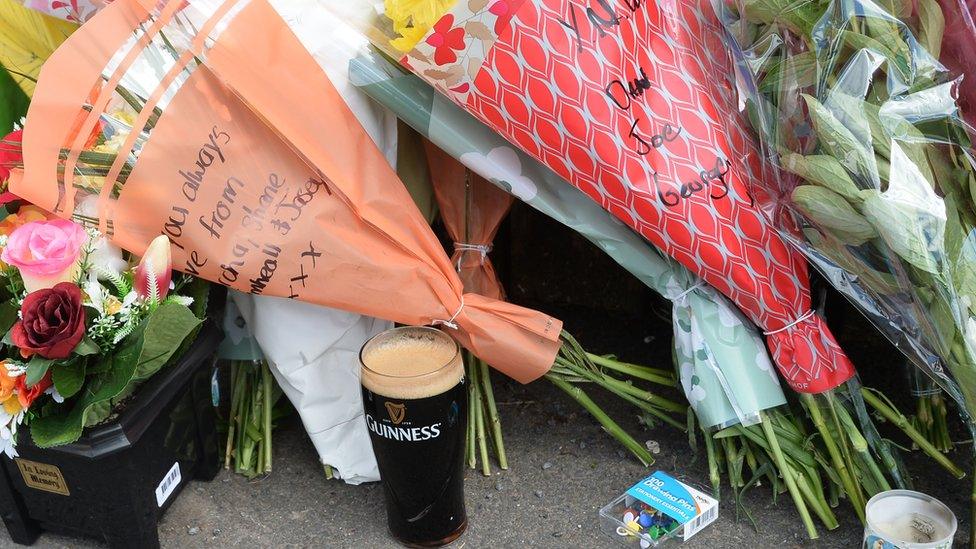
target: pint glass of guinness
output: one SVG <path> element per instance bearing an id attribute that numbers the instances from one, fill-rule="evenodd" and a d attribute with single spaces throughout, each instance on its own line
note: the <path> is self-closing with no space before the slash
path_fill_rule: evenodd
<path id="1" fill-rule="evenodd" d="M 437 329 L 422 327 L 400 327 L 379 334 L 366 342 L 360 353 L 362 390 L 366 421 L 384 488 L 389 528 L 395 538 L 410 546 L 437 546 L 447 544 L 459 537 L 466 527 L 463 487 L 463 468 L 466 415 L 466 395 L 463 363 L 459 347 L 452 338 Z"/>

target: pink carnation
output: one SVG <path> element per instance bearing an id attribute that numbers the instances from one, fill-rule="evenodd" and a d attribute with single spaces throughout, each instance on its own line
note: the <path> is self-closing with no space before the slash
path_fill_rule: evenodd
<path id="1" fill-rule="evenodd" d="M 30 222 L 19 227 L 9 235 L 8 241 L 0 257 L 4 262 L 17 268 L 27 284 L 28 279 L 39 279 L 50 280 L 70 278 L 71 273 L 76 270 L 83 246 L 89 236 L 80 224 L 67 220 L 54 220 Z M 29 290 L 37 289 L 28 287 Z"/>

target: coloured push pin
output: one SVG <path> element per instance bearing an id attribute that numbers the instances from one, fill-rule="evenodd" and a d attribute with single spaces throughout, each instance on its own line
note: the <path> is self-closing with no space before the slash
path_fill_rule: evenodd
<path id="1" fill-rule="evenodd" d="M 646 512 L 642 511 L 638 517 L 638 521 L 641 527 L 647 528 L 653 524 L 653 516 Z"/>
<path id="2" fill-rule="evenodd" d="M 623 523 L 628 523 L 632 521 L 637 520 L 638 516 L 638 512 L 632 509 L 627 509 L 624 513 L 622 519 Z"/>
<path id="3" fill-rule="evenodd" d="M 625 523 L 625 527 L 628 532 L 634 534 L 638 534 L 641 532 L 641 528 L 639 524 L 636 520 L 630 520 Z"/>

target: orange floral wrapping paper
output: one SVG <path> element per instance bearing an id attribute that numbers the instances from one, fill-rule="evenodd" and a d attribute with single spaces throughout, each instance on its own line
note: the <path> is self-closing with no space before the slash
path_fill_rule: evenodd
<path id="1" fill-rule="evenodd" d="M 431 177 L 435 195 L 445 226 L 456 247 L 451 260 L 457 271 L 466 291 L 499 300 L 504 300 L 504 291 L 488 255 L 499 226 L 511 207 L 514 197 L 470 171 L 457 160 L 426 140 L 425 145 L 431 169 Z"/>
<path id="2" fill-rule="evenodd" d="M 314 60 L 266 1 L 187 2 L 169 1 L 150 8 L 134 0 L 119 0 L 98 14 L 53 55 L 43 69 L 27 119 L 24 141 L 25 168 L 12 177 L 13 192 L 61 216 L 81 215 L 94 222 L 118 244 L 136 253 L 158 233 L 169 235 L 174 247 L 174 265 L 182 270 L 245 292 L 294 298 L 408 324 L 445 324 L 460 343 L 491 365 L 523 383 L 548 372 L 559 346 L 560 321 L 541 313 L 474 294 L 462 294 L 462 284 L 451 263 L 399 180 Z M 109 170 L 92 170 L 79 137 L 102 124 L 121 94 L 140 92 L 131 131 L 112 134 L 118 157 Z"/>

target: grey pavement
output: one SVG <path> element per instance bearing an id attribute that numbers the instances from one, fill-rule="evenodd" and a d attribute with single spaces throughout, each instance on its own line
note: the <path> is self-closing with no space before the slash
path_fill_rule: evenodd
<path id="1" fill-rule="evenodd" d="M 604 504 L 651 471 L 621 452 L 590 418 L 544 381 L 524 387 L 503 381 L 496 384 L 511 465 L 510 469 L 485 478 L 480 472 L 467 471 L 466 483 L 469 530 L 453 547 L 615 547 L 617 542 L 600 531 L 597 510 Z M 325 478 L 309 441 L 294 421 L 277 430 L 274 451 L 274 472 L 266 479 L 251 481 L 225 471 L 210 483 L 193 482 L 187 486 L 164 518 L 160 531 L 163 547 L 397 547 L 386 534 L 382 495 L 379 485 L 351 486 Z M 723 497 L 720 519 L 684 545 L 689 548 L 788 547 L 858 547 L 862 529 L 843 502 L 837 512 L 842 525 L 833 532 L 822 531 L 819 542 L 809 542 L 789 499 L 783 495 L 774 503 L 767 487 L 760 487 L 745 496 L 743 504 L 756 520 L 758 529 L 739 515 L 730 497 Z M 653 467 L 707 483 L 704 455 L 692 455 L 685 437 L 663 426 L 646 432 L 619 405 L 602 401 L 641 440 L 656 440 L 662 448 Z M 922 459 L 911 458 L 908 462 L 920 476 L 918 485 L 950 503 L 961 517 L 966 506 L 968 483 L 955 483 Z M 39 540 L 38 547 L 96 547 L 100 545 L 46 534 Z M 5 546 L 12 546 L 4 531 L 0 541 Z M 945 494 L 947 486 L 959 493 Z"/>

